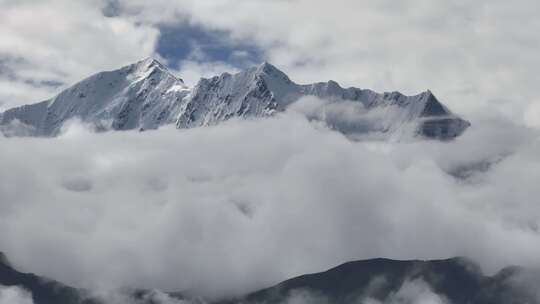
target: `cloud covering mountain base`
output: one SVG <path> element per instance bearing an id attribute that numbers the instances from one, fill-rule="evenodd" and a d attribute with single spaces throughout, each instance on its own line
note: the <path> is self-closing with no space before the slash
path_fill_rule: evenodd
<path id="1" fill-rule="evenodd" d="M 75 286 L 110 288 L 132 286 L 192 292 L 212 296 L 241 293 L 269 285 L 295 275 L 321 270 L 345 261 L 378 257 L 406 259 L 466 256 L 480 263 L 486 271 L 493 272 L 510 264 L 539 267 L 540 243 L 540 209 L 535 198 L 540 197 L 540 144 L 538 132 L 495 119 L 478 119 L 464 135 L 452 142 L 423 141 L 392 143 L 377 141 L 352 141 L 318 123 L 311 123 L 297 112 L 286 112 L 275 117 L 261 120 L 231 120 L 219 126 L 180 130 L 168 128 L 145 132 L 130 131 L 95 134 L 75 122 L 66 127 L 62 135 L 52 139 L 0 137 L 0 247 L 18 268 L 49 276 Z"/>
<path id="2" fill-rule="evenodd" d="M 32 296 L 26 291 L 20 288 L 16 287 L 8 287 L 0 285 L 0 304 L 33 304 Z"/>

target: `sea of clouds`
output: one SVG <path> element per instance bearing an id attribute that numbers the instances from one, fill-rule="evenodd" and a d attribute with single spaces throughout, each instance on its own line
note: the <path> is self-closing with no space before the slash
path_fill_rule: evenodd
<path id="1" fill-rule="evenodd" d="M 71 122 L 58 138 L 0 138 L 0 248 L 17 268 L 47 276 L 75 286 L 103 289 L 129 286 L 191 292 L 209 297 L 241 293 L 268 286 L 295 275 L 323 270 L 346 261 L 379 257 L 399 259 L 427 259 L 465 256 L 477 261 L 488 275 L 510 264 L 540 268 L 540 206 L 537 201 L 540 196 L 540 132 L 493 117 L 477 118 L 463 136 L 451 142 L 408 140 L 393 142 L 374 140 L 352 140 L 320 123 L 310 122 L 301 112 L 289 111 L 272 118 L 257 120 L 232 120 L 218 126 L 179 130 L 170 127 L 159 130 L 95 133 L 78 122 Z"/>

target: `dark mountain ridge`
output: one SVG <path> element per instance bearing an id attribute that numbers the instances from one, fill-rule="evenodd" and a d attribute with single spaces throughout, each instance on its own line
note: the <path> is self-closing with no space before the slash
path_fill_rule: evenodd
<path id="1" fill-rule="evenodd" d="M 411 296 L 411 292 L 403 293 L 403 289 L 419 286 L 421 292 L 428 292 L 449 303 L 480 304 L 511 304 L 540 303 L 530 286 L 540 286 L 540 282 L 531 282 L 527 285 L 520 285 L 518 279 L 525 269 L 517 267 L 507 267 L 493 276 L 485 276 L 476 264 L 464 258 L 423 261 L 419 260 L 401 261 L 380 258 L 368 260 L 349 262 L 323 272 L 299 276 L 282 282 L 274 286 L 232 299 L 205 302 L 210 304 L 257 303 L 274 304 L 287 303 L 296 295 L 302 295 L 303 303 L 366 303 L 415 303 L 413 298 L 404 298 L 403 294 Z M 90 295 L 88 291 L 71 287 L 56 281 L 35 275 L 19 272 L 12 267 L 4 255 L 0 253 L 0 286 L 17 286 L 31 292 L 35 304 L 113 304 L 105 299 Z M 126 289 L 122 292 L 131 303 L 144 304 L 167 304 L 155 297 L 155 291 L 142 289 Z M 206 303 L 199 298 L 186 298 L 180 293 L 168 293 L 169 299 L 183 300 L 189 303 Z"/>

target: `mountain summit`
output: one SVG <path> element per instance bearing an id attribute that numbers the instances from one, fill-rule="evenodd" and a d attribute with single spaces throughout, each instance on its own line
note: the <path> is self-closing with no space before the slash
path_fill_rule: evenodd
<path id="1" fill-rule="evenodd" d="M 165 67 L 155 60 L 151 59 L 145 59 L 134 64 L 112 71 L 102 72 L 89 77 L 67 89 L 51 99 L 38 103 L 19 107 L 8 110 L 0 115 L 0 125 L 14 124 L 19 128 L 14 131 L 23 132 L 27 135 L 38 136 L 53 136 L 58 134 L 63 124 L 70 119 L 78 118 L 84 122 L 94 125 L 98 129 L 126 130 L 140 128 L 156 128 L 161 125 L 174 122 L 174 109 L 181 104 L 182 99 L 188 94 L 189 90 L 182 80 L 175 77 Z"/>
<path id="2" fill-rule="evenodd" d="M 296 84 L 283 72 L 267 62 L 235 74 L 224 73 L 208 79 L 203 78 L 191 89 L 181 80 L 168 71 L 166 67 L 154 59 L 149 58 L 116 70 L 95 74 L 68 88 L 49 100 L 10 109 L 0 114 L 0 130 L 7 136 L 56 136 L 68 120 L 76 118 L 100 130 L 155 129 L 164 125 L 175 124 L 178 129 L 214 125 L 234 117 L 245 118 L 266 117 L 285 110 L 293 103 L 303 97 L 314 97 L 327 101 L 331 105 L 350 103 L 361 107 L 365 116 L 372 119 L 342 123 L 326 122 L 332 127 L 344 133 L 364 133 L 375 132 L 393 134 L 413 125 L 415 135 L 434 139 L 447 140 L 459 136 L 470 124 L 454 114 L 447 108 L 429 91 L 413 96 L 406 96 L 398 92 L 377 93 L 368 89 L 344 88 L 334 81 L 323 82 L 305 85 Z"/>

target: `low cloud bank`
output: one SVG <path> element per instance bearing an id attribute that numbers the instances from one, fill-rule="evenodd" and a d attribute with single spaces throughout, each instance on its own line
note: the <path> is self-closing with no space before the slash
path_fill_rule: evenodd
<path id="1" fill-rule="evenodd" d="M 451 304 L 445 297 L 434 292 L 426 282 L 420 279 L 412 280 L 405 281 L 401 287 L 395 292 L 390 294 L 383 302 L 367 297 L 358 302 L 364 304 L 398 304 L 402 303 L 411 304 Z"/>
<path id="2" fill-rule="evenodd" d="M 311 123 L 296 111 L 268 119 L 253 121 L 231 121 L 218 126 L 185 130 L 169 128 L 145 132 L 115 132 L 95 134 L 76 123 L 70 125 L 61 137 L 50 139 L 26 138 L 0 138 L 0 247 L 18 268 L 48 276 L 72 285 L 96 288 L 131 286 L 190 292 L 210 296 L 240 293 L 267 286 L 294 275 L 322 270 L 345 261 L 378 257 L 401 259 L 420 259 L 466 256 L 480 263 L 488 273 L 508 264 L 540 267 L 540 207 L 537 203 L 540 192 L 540 142 L 538 132 L 496 119 L 477 119 L 464 135 L 449 143 L 430 141 L 404 142 L 352 141 L 320 124 Z"/>
<path id="3" fill-rule="evenodd" d="M 9 287 L 0 285 L 0 304 L 34 304 L 31 294 L 25 290 L 18 287 Z"/>

